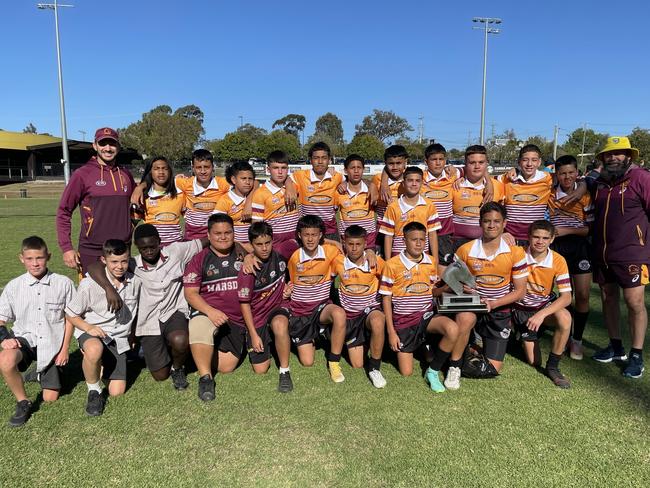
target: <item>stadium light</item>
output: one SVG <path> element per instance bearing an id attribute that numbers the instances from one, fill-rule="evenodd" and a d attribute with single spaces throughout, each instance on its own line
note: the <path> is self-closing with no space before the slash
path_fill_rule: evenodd
<path id="1" fill-rule="evenodd" d="M 502 23 L 502 20 L 498 18 L 480 17 L 475 17 L 471 20 L 475 23 L 483 23 L 481 27 L 476 26 L 472 29 L 484 31 L 484 53 L 483 72 L 482 95 L 481 115 L 480 132 L 480 144 L 484 146 L 485 111 L 486 97 L 487 56 L 488 50 L 488 34 L 500 34 L 500 29 L 494 27 L 490 27 L 491 24 L 497 25 Z"/>

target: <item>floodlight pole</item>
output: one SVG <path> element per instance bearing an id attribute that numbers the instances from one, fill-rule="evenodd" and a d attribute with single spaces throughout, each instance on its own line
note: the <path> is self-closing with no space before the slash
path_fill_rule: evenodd
<path id="1" fill-rule="evenodd" d="M 484 31 L 484 54 L 483 71 L 482 94 L 481 114 L 480 131 L 480 144 L 484 146 L 485 109 L 486 101 L 486 89 L 487 67 L 488 43 L 488 34 L 498 34 L 501 29 L 490 27 L 490 24 L 499 24 L 503 21 L 499 18 L 475 17 L 471 20 L 476 23 L 482 23 L 484 27 L 473 27 L 473 29 L 482 30 Z"/>
<path id="2" fill-rule="evenodd" d="M 74 7 L 74 5 L 60 5 L 54 0 L 54 4 L 40 3 L 36 7 L 42 10 L 49 9 L 54 10 L 55 24 L 56 49 L 57 55 L 58 78 L 60 109 L 62 140 L 62 150 L 63 156 L 62 161 L 64 168 L 64 177 L 65 185 L 69 184 L 70 176 L 70 162 L 68 146 L 64 96 L 63 87 L 62 68 L 60 42 L 58 12 L 58 8 L 63 7 Z"/>

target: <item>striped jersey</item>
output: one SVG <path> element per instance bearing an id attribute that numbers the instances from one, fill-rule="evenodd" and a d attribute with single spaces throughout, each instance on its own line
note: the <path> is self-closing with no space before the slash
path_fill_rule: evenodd
<path id="1" fill-rule="evenodd" d="M 505 197 L 504 201 L 507 211 L 506 231 L 513 235 L 517 240 L 528 240 L 528 227 L 533 221 L 545 219 L 553 181 L 551 174 L 538 170 L 527 182 L 520 173 L 514 179 L 510 180 L 507 174 L 501 175 L 500 178 L 504 186 Z"/>
<path id="2" fill-rule="evenodd" d="M 556 227 L 560 227 L 581 228 L 586 226 L 594 220 L 594 208 L 592 203 L 591 196 L 587 192 L 580 200 L 567 205 L 561 205 L 559 201 L 567 195 L 558 184 L 552 192 L 548 204 L 550 219 L 551 223 Z"/>
<path id="3" fill-rule="evenodd" d="M 314 171 L 305 169 L 293 172 L 290 176 L 293 182 L 296 184 L 298 192 L 298 202 L 300 205 L 300 215 L 315 215 L 320 217 L 325 224 L 326 230 L 326 234 L 333 234 L 337 232 L 336 225 L 336 221 L 335 196 L 337 192 L 337 187 L 342 183 L 342 175 L 336 172 L 333 174 L 326 172 L 322 179 L 318 178 Z"/>
<path id="4" fill-rule="evenodd" d="M 456 259 L 464 262 L 476 279 L 476 288 L 481 297 L 489 299 L 499 299 L 511 292 L 514 279 L 526 278 L 529 274 L 524 249 L 518 246 L 510 246 L 501 238 L 499 247 L 494 255 L 488 257 L 484 251 L 481 238 L 463 244 L 456 252 Z"/>
<path id="5" fill-rule="evenodd" d="M 445 235 L 453 233 L 453 203 L 452 186 L 458 177 L 456 175 L 449 177 L 445 171 L 437 178 L 430 173 L 427 169 L 424 173 L 424 179 L 421 193 L 423 197 L 436 206 L 441 224 L 441 228 L 438 234 Z"/>
<path id="6" fill-rule="evenodd" d="M 179 192 L 174 196 L 164 192 L 158 192 L 151 187 L 145 200 L 145 209 L 143 219 L 145 223 L 154 225 L 158 231 L 161 241 L 161 245 L 165 246 L 173 242 L 178 242 L 182 240 L 180 220 L 185 204 L 185 198 L 184 194 Z"/>
<path id="7" fill-rule="evenodd" d="M 547 255 L 541 262 L 537 262 L 531 255 L 529 249 L 526 253 L 526 259 L 528 271 L 526 296 L 516 304 L 528 308 L 539 309 L 547 305 L 551 300 L 554 283 L 556 283 L 559 293 L 571 292 L 571 282 L 566 261 L 561 255 L 556 252 L 549 249 Z"/>
<path id="8" fill-rule="evenodd" d="M 406 224 L 416 221 L 421 223 L 427 228 L 425 249 L 429 249 L 429 233 L 433 231 L 438 231 L 441 227 L 438 217 L 438 213 L 435 205 L 429 202 L 420 195 L 418 195 L 418 202 L 414 205 L 407 203 L 404 194 L 389 205 L 384 216 L 379 232 L 386 235 L 393 236 L 393 241 L 391 253 L 393 257 L 405 250 L 405 244 L 403 230 Z"/>
<path id="9" fill-rule="evenodd" d="M 476 183 L 472 183 L 466 178 L 461 182 L 458 190 L 452 189 L 453 217 L 453 234 L 455 238 L 475 239 L 481 237 L 480 218 L 480 209 L 484 198 L 483 194 L 485 187 L 483 179 Z M 490 177 L 494 190 L 493 201 L 500 202 L 503 198 L 503 185 L 497 180 Z"/>
<path id="10" fill-rule="evenodd" d="M 437 259 L 424 253 L 419 263 L 411 261 L 403 252 L 387 260 L 382 274 L 379 294 L 391 297 L 393 316 L 393 324 L 395 329 L 401 329 L 416 326 L 420 323 L 424 314 L 433 310 L 433 298 L 432 293 L 434 285 L 437 281 Z"/>
<path id="11" fill-rule="evenodd" d="M 403 194 L 403 189 L 402 185 L 403 179 L 401 176 L 397 181 L 388 176 L 388 185 L 391 192 L 391 196 L 394 201 Z M 377 222 L 380 223 L 383 218 L 388 205 L 388 203 L 380 200 L 377 203 L 376 208 Z M 376 186 L 378 192 L 381 188 L 381 181 L 382 173 L 374 175 L 370 183 Z"/>
<path id="12" fill-rule="evenodd" d="M 278 188 L 269 179 L 254 192 L 252 200 L 252 221 L 265 221 L 270 224 L 273 229 L 273 244 L 276 245 L 291 239 L 295 239 L 295 234 L 299 217 L 299 213 L 297 209 L 287 211 L 285 204 L 285 187 Z"/>
<path id="13" fill-rule="evenodd" d="M 206 237 L 207 233 L 207 222 L 209 217 L 213 212 L 216 206 L 217 201 L 230 190 L 230 184 L 222 177 L 214 177 L 206 189 L 196 182 L 196 177 L 186 177 L 183 175 L 176 175 L 175 182 L 178 192 L 184 194 L 186 207 L 185 216 L 185 240 L 189 240 Z"/>
<path id="14" fill-rule="evenodd" d="M 332 282 L 332 264 L 340 252 L 335 246 L 327 244 L 319 245 L 313 257 L 307 255 L 303 248 L 296 250 L 289 260 L 288 265 L 290 280 L 293 285 L 292 294 L 289 307 L 293 316 L 308 316 L 320 305 L 329 301 L 330 289 Z"/>
<path id="15" fill-rule="evenodd" d="M 335 195 L 335 204 L 339 212 L 338 229 L 342 238 L 345 231 L 350 225 L 359 225 L 367 231 L 366 248 L 374 248 L 377 231 L 377 226 L 375 216 L 375 212 L 370 205 L 368 186 L 362 181 L 360 184 L 360 189 L 356 192 L 352 192 L 348 185 L 348 190 L 342 195 L 337 192 Z"/>
<path id="16" fill-rule="evenodd" d="M 381 275 L 384 267 L 384 260 L 378 257 L 376 266 L 371 268 L 366 258 L 361 266 L 352 262 L 347 256 L 340 255 L 335 258 L 333 265 L 333 274 L 339 277 L 338 293 L 341 306 L 345 309 L 347 318 L 353 319 L 381 307 L 378 294 Z"/>
<path id="17" fill-rule="evenodd" d="M 250 226 L 250 222 L 245 222 L 242 220 L 242 216 L 245 204 L 246 198 L 238 195 L 231 189 L 228 193 L 220 198 L 217 203 L 213 212 L 214 213 L 224 213 L 228 215 L 233 219 L 234 225 L 234 236 L 236 242 L 245 243 L 249 243 L 248 230 Z"/>

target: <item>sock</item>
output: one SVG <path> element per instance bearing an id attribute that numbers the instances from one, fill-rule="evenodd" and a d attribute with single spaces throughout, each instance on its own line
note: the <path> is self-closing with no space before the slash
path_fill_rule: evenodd
<path id="1" fill-rule="evenodd" d="M 610 342 L 613 348 L 616 352 L 623 351 L 623 347 L 622 340 L 620 339 L 610 339 Z"/>
<path id="2" fill-rule="evenodd" d="M 341 354 L 335 354 L 330 352 L 329 354 L 328 352 L 328 361 L 331 362 L 339 362 L 340 360 Z"/>
<path id="3" fill-rule="evenodd" d="M 91 383 L 87 383 L 88 391 L 95 391 L 99 393 L 103 392 L 102 391 L 102 388 L 101 381 L 98 382 L 93 384 Z"/>
<path id="4" fill-rule="evenodd" d="M 447 352 L 440 349 L 439 345 L 436 345 L 434 349 L 433 358 L 429 364 L 429 368 L 435 371 L 439 371 L 448 358 L 451 352 Z"/>
<path id="5" fill-rule="evenodd" d="M 289 373 L 290 372 L 290 368 L 288 367 L 285 368 L 281 367 L 279 369 L 279 373 L 281 374 L 285 373 Z"/>
<path id="6" fill-rule="evenodd" d="M 642 350 L 640 349 L 635 348 L 631 348 L 630 352 L 630 356 L 634 355 L 638 355 L 638 357 L 642 359 Z"/>
<path id="7" fill-rule="evenodd" d="M 573 339 L 577 341 L 581 341 L 584 333 L 589 312 L 580 312 L 574 311 L 573 315 L 574 321 L 574 326 L 572 335 Z"/>
<path id="8" fill-rule="evenodd" d="M 553 354 L 555 353 L 550 352 L 548 358 L 546 365 L 546 369 L 555 369 L 555 370 L 559 369 L 559 364 L 561 357 L 561 355 Z"/>
<path id="9" fill-rule="evenodd" d="M 377 359 L 370 357 L 368 362 L 369 366 L 369 371 L 376 370 L 380 370 L 381 363 L 381 359 Z"/>
<path id="10" fill-rule="evenodd" d="M 450 359 L 448 365 L 449 363 L 449 367 L 452 367 L 461 368 L 462 366 L 463 359 L 462 358 L 457 360 Z"/>

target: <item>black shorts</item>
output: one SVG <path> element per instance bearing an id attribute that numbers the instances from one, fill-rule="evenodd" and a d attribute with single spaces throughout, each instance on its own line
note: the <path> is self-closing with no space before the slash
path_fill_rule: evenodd
<path id="1" fill-rule="evenodd" d="M 529 240 L 527 239 L 515 239 L 515 244 L 520 247 L 524 248 L 525 251 L 529 246 Z"/>
<path id="2" fill-rule="evenodd" d="M 458 237 L 457 237 L 452 237 L 453 252 L 455 253 L 461 246 L 475 239 L 470 238 Z"/>
<path id="3" fill-rule="evenodd" d="M 649 283 L 648 264 L 639 263 L 629 264 L 613 264 L 605 265 L 593 263 L 593 275 L 594 281 L 600 285 L 609 284 L 616 284 L 623 288 L 634 288 L 640 286 L 644 286 Z"/>
<path id="4" fill-rule="evenodd" d="M 115 340 L 108 344 L 104 343 L 101 338 L 94 337 L 84 332 L 78 339 L 79 347 L 83 352 L 83 346 L 86 341 L 90 339 L 98 339 L 103 346 L 103 351 L 101 361 L 103 369 L 102 379 L 106 380 L 127 380 L 127 352 L 119 354 L 116 347 Z"/>
<path id="5" fill-rule="evenodd" d="M 251 364 L 259 364 L 269 360 L 271 356 L 270 351 L 271 336 L 270 333 L 270 326 L 266 324 L 256 329 L 257 334 L 259 335 L 262 341 L 264 349 L 263 352 L 259 353 L 253 351 L 251 337 L 247 332 L 246 334 L 246 346 Z"/>
<path id="6" fill-rule="evenodd" d="M 455 250 L 454 245 L 454 241 L 451 234 L 447 234 L 443 235 L 437 235 L 438 245 L 438 261 L 440 265 L 445 266 L 449 265 L 453 262 Z"/>
<path id="7" fill-rule="evenodd" d="M 550 247 L 564 257 L 567 263 L 570 275 L 575 275 L 591 273 L 592 269 L 590 254 L 590 246 L 587 238 L 582 236 L 571 235 L 567 235 L 556 238 Z"/>
<path id="8" fill-rule="evenodd" d="M 538 310 L 529 310 L 513 308 L 512 311 L 512 325 L 516 332 L 518 332 L 521 340 L 525 342 L 535 342 L 539 340 L 538 331 L 532 331 L 527 327 L 527 323 L 530 318 L 537 313 Z"/>
<path id="9" fill-rule="evenodd" d="M 366 339 L 366 323 L 368 316 L 372 311 L 368 311 L 368 313 L 362 313 L 355 318 L 346 320 L 346 332 L 345 343 L 348 348 L 360 346 L 364 344 Z"/>
<path id="10" fill-rule="evenodd" d="M 61 368 L 55 365 L 53 360 L 49 365 L 38 374 L 38 380 L 41 386 L 41 388 L 49 390 L 61 390 Z M 20 351 L 22 355 L 22 358 L 17 367 L 20 372 L 24 372 L 28 369 L 32 362 L 37 360 L 37 347 L 32 348 L 24 337 L 16 337 L 21 346 Z"/>
<path id="11" fill-rule="evenodd" d="M 501 309 L 477 316 L 476 330 L 483 340 L 483 345 L 484 355 L 489 359 L 497 361 L 503 361 L 506 351 L 512 327 L 511 320 L 512 315 L 510 309 Z"/>
<path id="12" fill-rule="evenodd" d="M 160 327 L 160 335 L 152 336 L 141 336 L 140 341 L 144 354 L 145 363 L 150 371 L 157 371 L 171 364 L 172 358 L 169 352 L 170 347 L 167 338 L 168 334 L 174 331 L 182 331 L 189 335 L 188 328 L 188 320 L 182 312 L 176 311 L 167 321 L 159 323 Z"/>
<path id="13" fill-rule="evenodd" d="M 326 302 L 318 306 L 310 315 L 304 316 L 291 316 L 289 322 L 289 334 L 294 345 L 299 346 L 315 342 L 314 341 L 321 334 L 321 328 L 320 315 L 323 310 L 329 303 Z"/>
<path id="14" fill-rule="evenodd" d="M 433 312 L 426 312 L 423 316 L 419 324 L 407 328 L 399 329 L 395 329 L 400 341 L 400 352 L 407 353 L 413 353 L 426 342 L 426 332 L 429 321 L 433 318 L 434 314 Z"/>
<path id="15" fill-rule="evenodd" d="M 237 325 L 227 322 L 218 328 L 214 340 L 215 347 L 221 352 L 230 353 L 239 358 L 241 358 L 245 351 L 247 333 L 245 328 Z"/>

